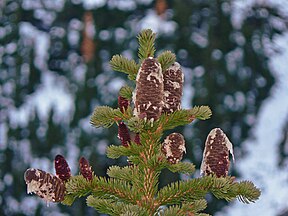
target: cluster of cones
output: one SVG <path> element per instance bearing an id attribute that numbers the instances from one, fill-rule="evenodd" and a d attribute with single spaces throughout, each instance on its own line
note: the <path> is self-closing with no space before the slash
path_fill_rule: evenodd
<path id="1" fill-rule="evenodd" d="M 177 110 L 181 110 L 181 101 L 184 77 L 180 64 L 176 62 L 173 64 L 166 70 L 162 73 L 161 65 L 156 58 L 149 57 L 143 61 L 136 77 L 136 88 L 133 95 L 134 111 L 134 115 L 137 117 L 148 120 L 152 122 L 156 120 L 164 113 L 169 115 Z M 166 156 L 168 162 L 174 164 L 180 161 L 186 151 L 184 137 L 178 133 L 173 133 L 167 136 L 162 146 L 162 151 Z M 118 136 L 123 146 L 127 147 L 131 141 L 131 137 L 128 129 L 124 122 L 120 122 L 118 126 Z M 118 105 L 121 111 L 124 112 L 130 104 L 129 100 L 119 96 L 118 99 Z M 140 145 L 141 143 L 139 134 L 136 134 L 133 141 Z"/>
<path id="2" fill-rule="evenodd" d="M 184 77 L 180 64 L 176 62 L 162 73 L 161 65 L 155 58 L 149 57 L 143 61 L 136 77 L 136 88 L 133 96 L 134 110 L 134 115 L 140 118 L 144 118 L 152 122 L 158 119 L 162 113 L 169 115 L 177 110 L 181 110 L 181 101 Z M 203 158 L 201 168 L 201 173 L 204 175 L 214 175 L 218 177 L 224 177 L 228 175 L 229 165 L 230 165 L 229 156 L 229 151 L 232 155 L 234 161 L 233 148 L 231 143 L 224 132 L 219 128 L 214 128 L 209 134 L 205 143 L 205 148 L 203 154 Z M 181 161 L 186 150 L 184 137 L 179 133 L 172 133 L 165 138 L 161 149 L 169 164 L 175 164 Z M 118 137 L 121 141 L 122 145 L 126 147 L 130 144 L 131 140 L 130 134 L 128 129 L 124 122 L 120 122 L 118 130 Z M 118 98 L 118 106 L 123 113 L 130 106 L 130 101 L 120 96 Z M 137 133 L 133 141 L 140 145 L 140 137 Z"/>
<path id="3" fill-rule="evenodd" d="M 66 191 L 65 184 L 71 177 L 71 171 L 69 166 L 65 158 L 61 155 L 56 155 L 54 162 L 55 167 L 56 175 L 51 174 L 39 169 L 30 168 L 26 170 L 24 175 L 24 179 L 27 185 L 27 193 L 34 193 L 47 202 L 60 202 L 64 200 L 65 192 Z M 93 177 L 93 172 L 89 164 L 88 160 L 83 157 L 81 157 L 79 161 L 79 165 L 80 173 L 87 181 L 91 181 Z"/>
<path id="4" fill-rule="evenodd" d="M 163 72 L 160 64 L 155 58 L 149 57 L 143 61 L 136 77 L 136 88 L 133 95 L 134 111 L 135 116 L 152 122 L 157 120 L 163 113 L 169 115 L 176 111 L 181 109 L 181 101 L 184 78 L 180 64 L 176 62 Z M 30 168 L 25 172 L 24 177 L 27 187 L 27 193 L 33 192 L 48 202 L 61 202 L 64 198 L 66 189 L 65 184 L 71 176 L 71 172 L 67 162 L 63 156 L 57 155 L 55 158 L 55 164 L 56 176 L 41 170 Z M 203 160 L 201 166 L 201 173 L 204 175 L 214 175 L 218 177 L 227 177 L 230 163 L 229 158 L 229 152 L 233 155 L 233 148 L 231 143 L 223 131 L 219 128 L 215 128 L 209 134 L 205 143 L 205 148 L 203 154 Z M 181 161 L 186 150 L 184 137 L 179 133 L 172 133 L 163 140 L 161 151 L 165 156 L 168 163 L 172 164 L 176 164 Z M 132 141 L 141 146 L 140 134 L 131 135 L 128 128 L 122 120 L 118 125 L 118 136 L 123 146 L 128 147 Z M 79 161 L 80 172 L 87 181 L 91 181 L 93 177 L 93 173 L 88 161 L 83 156 Z M 118 103 L 119 109 L 124 113 L 130 105 L 130 100 L 120 96 L 118 96 Z"/>

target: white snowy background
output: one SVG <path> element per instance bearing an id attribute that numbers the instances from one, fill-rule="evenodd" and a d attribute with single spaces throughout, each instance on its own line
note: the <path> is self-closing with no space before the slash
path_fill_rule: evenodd
<path id="1" fill-rule="evenodd" d="M 278 165 L 278 145 L 282 136 L 283 128 L 288 119 L 288 33 L 275 39 L 275 44 L 283 51 L 277 55 L 271 57 L 270 62 L 270 66 L 276 79 L 276 82 L 271 91 L 270 95 L 264 102 L 261 107 L 256 120 L 257 124 L 252 129 L 251 137 L 244 141 L 243 146 L 246 150 L 247 154 L 245 158 L 237 160 L 235 166 L 239 171 L 243 179 L 252 181 L 261 189 L 262 193 L 261 197 L 256 203 L 248 205 L 235 201 L 216 215 L 219 216 L 252 216 L 256 215 L 267 216 L 272 216 L 277 215 L 288 208 L 288 161 L 282 170 Z M 29 109 L 36 107 L 42 119 L 47 119 L 46 115 L 51 106 L 56 107 L 56 115 L 63 117 L 61 120 L 68 119 L 67 113 L 73 112 L 73 97 L 60 82 L 55 86 L 56 75 L 45 66 L 47 57 L 47 51 L 49 44 L 49 35 L 36 29 L 31 25 L 23 24 L 20 29 L 21 34 L 26 35 L 36 41 L 37 62 L 46 70 L 42 79 L 39 88 L 36 93 L 28 98 L 23 106 L 16 110 L 11 110 L 11 119 L 15 119 L 15 124 L 23 124 L 27 123 Z M 288 15 L 288 0 L 282 0 L 259 1 L 253 0 L 239 0 L 234 2 L 233 15 L 232 21 L 236 26 L 241 25 L 242 11 L 248 8 L 256 2 L 276 5 Z M 163 21 L 151 10 L 147 15 L 135 28 L 139 29 L 148 27 L 157 32 L 166 34 L 173 33 L 175 28 L 175 23 L 172 21 Z M 184 90 L 185 94 L 183 101 L 184 108 L 193 95 L 193 89 L 187 85 Z M 86 0 L 87 8 L 104 5 L 106 1 Z M 5 126 L 1 125 L 0 131 L 1 143 L 5 143 Z M 27 206 L 33 207 L 29 204 L 31 199 L 25 201 L 17 206 L 27 211 Z M 48 165 L 44 162 L 34 161 L 38 168 L 46 170 Z M 133 1 L 122 2 L 124 7 L 129 7 L 133 9 Z M 14 209 L 17 204 L 12 202 Z M 67 160 L 73 161 L 72 157 Z M 6 146 L 0 146 L 2 149 Z M 6 181 L 9 181 L 8 176 Z"/>

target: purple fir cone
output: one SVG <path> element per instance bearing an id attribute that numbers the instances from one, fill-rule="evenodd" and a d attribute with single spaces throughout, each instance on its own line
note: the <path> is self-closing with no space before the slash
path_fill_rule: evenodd
<path id="1" fill-rule="evenodd" d="M 86 180 L 91 181 L 93 177 L 93 174 L 91 166 L 89 164 L 88 160 L 83 157 L 81 157 L 79 161 L 79 166 L 81 175 L 86 179 Z"/>
<path id="2" fill-rule="evenodd" d="M 67 162 L 63 156 L 61 155 L 57 155 L 55 158 L 54 163 L 57 177 L 64 181 L 70 180 L 69 179 L 71 176 L 71 171 Z"/>
<path id="3" fill-rule="evenodd" d="M 124 122 L 120 122 L 118 126 L 118 137 L 120 140 L 123 146 L 127 147 L 130 143 L 131 140 L 128 128 L 127 127 Z"/>
<path id="4" fill-rule="evenodd" d="M 128 110 L 127 109 L 130 104 L 130 101 L 129 100 L 124 98 L 125 97 L 119 96 L 118 97 L 118 107 L 119 107 L 121 112 L 123 113 L 126 111 L 124 110 Z"/>

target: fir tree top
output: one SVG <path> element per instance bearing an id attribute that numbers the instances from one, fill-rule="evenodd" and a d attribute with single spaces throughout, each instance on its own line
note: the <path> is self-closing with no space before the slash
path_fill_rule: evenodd
<path id="1" fill-rule="evenodd" d="M 181 161 L 182 157 L 186 150 L 185 145 L 185 139 L 181 134 L 172 133 L 165 138 L 162 134 L 168 130 L 173 130 L 175 127 L 190 124 L 194 119 L 205 120 L 211 117 L 211 109 L 207 106 L 196 106 L 190 109 L 181 109 L 181 103 L 183 76 L 180 66 L 176 61 L 176 55 L 167 50 L 155 58 L 155 51 L 154 46 L 156 35 L 152 30 L 148 29 L 142 31 L 138 36 L 139 45 L 138 62 L 126 58 L 120 55 L 113 56 L 110 62 L 112 69 L 126 73 L 129 79 L 135 81 L 136 86 L 134 91 L 132 87 L 126 86 L 120 89 L 118 100 L 119 108 L 113 108 L 106 106 L 96 107 L 91 117 L 90 123 L 95 127 L 102 127 L 109 128 L 114 124 L 118 125 L 118 137 L 123 145 L 110 145 L 107 150 L 107 156 L 114 159 L 125 155 L 129 161 L 126 167 L 112 166 L 107 170 L 108 178 L 94 175 L 88 161 L 80 158 L 80 169 L 81 175 L 71 176 L 65 173 L 60 174 L 70 178 L 64 181 L 65 185 L 65 195 L 62 204 L 71 205 L 77 197 L 87 196 L 87 204 L 102 213 L 113 215 L 195 215 L 206 215 L 201 212 L 208 206 L 204 196 L 210 192 L 217 198 L 230 201 L 236 198 L 245 203 L 255 202 L 260 197 L 260 191 L 251 182 L 247 181 L 236 182 L 235 177 L 228 176 L 229 160 L 229 154 L 232 150 L 232 145 L 221 129 L 216 129 L 209 134 L 205 144 L 202 167 L 203 176 L 199 178 L 193 178 L 189 180 L 174 182 L 159 189 L 159 176 L 162 170 L 166 168 L 173 172 L 192 174 L 195 170 L 195 166 L 191 163 Z M 54 194 L 56 189 L 50 186 L 51 182 L 45 179 L 58 178 L 60 183 L 62 180 L 56 176 L 43 179 L 35 178 L 24 177 L 30 192 L 34 192 L 39 196 L 39 191 L 47 190 Z M 172 106 L 175 101 L 178 106 Z M 179 72 L 173 71 L 176 67 Z M 38 186 L 32 188 L 32 184 Z"/>

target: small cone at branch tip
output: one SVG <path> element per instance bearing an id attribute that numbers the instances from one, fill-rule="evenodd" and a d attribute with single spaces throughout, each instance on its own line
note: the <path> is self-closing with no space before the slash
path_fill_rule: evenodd
<path id="1" fill-rule="evenodd" d="M 230 164 L 229 157 L 229 151 L 232 155 L 233 160 L 234 162 L 233 146 L 224 132 L 219 128 L 214 128 L 216 129 L 211 130 L 207 137 L 205 144 L 205 148 L 203 153 L 203 157 L 201 167 L 201 174 L 206 176 L 209 175 L 215 175 L 218 177 L 226 177 L 228 174 Z"/>
<path id="2" fill-rule="evenodd" d="M 93 174 L 92 169 L 88 161 L 88 160 L 83 157 L 81 157 L 79 161 L 79 166 L 81 175 L 86 179 L 86 180 L 91 181 L 93 177 Z"/>
<path id="3" fill-rule="evenodd" d="M 185 141 L 183 135 L 182 135 L 178 133 L 172 133 L 166 137 L 162 145 L 162 149 L 161 149 L 169 163 L 174 164 L 175 164 L 181 161 L 183 157 L 183 154 L 186 153 Z"/>
<path id="4" fill-rule="evenodd" d="M 64 200 L 65 191 L 66 191 L 65 185 L 63 181 L 59 178 L 51 174 L 46 172 L 39 169 L 30 168 L 29 167 L 24 174 L 24 179 L 27 185 L 27 193 L 34 193 L 47 202 L 47 206 L 49 202 L 60 202 Z"/>
<path id="5" fill-rule="evenodd" d="M 67 162 L 63 156 L 61 155 L 57 155 L 55 158 L 54 163 L 56 172 L 56 176 L 62 180 L 65 181 L 69 180 L 69 179 L 71 176 L 71 171 Z"/>
<path id="6" fill-rule="evenodd" d="M 149 57 L 143 61 L 137 75 L 136 80 L 136 86 L 135 90 L 133 94 L 133 101 L 135 106 L 134 111 L 134 115 L 138 117 L 144 112 L 148 120 L 155 121 L 160 117 L 164 103 L 164 89 L 162 69 L 160 63 L 155 58 Z"/>
<path id="7" fill-rule="evenodd" d="M 140 138 L 140 137 L 139 133 L 137 133 L 134 138 L 134 142 L 139 145 L 141 145 Z"/>
<path id="8" fill-rule="evenodd" d="M 129 144 L 131 140 L 128 128 L 127 127 L 124 122 L 120 122 L 118 126 L 118 137 L 120 140 L 123 146 L 127 147 Z"/>
<path id="9" fill-rule="evenodd" d="M 118 107 L 119 107 L 121 112 L 123 113 L 126 111 L 124 110 L 128 110 L 127 109 L 130 104 L 130 101 L 121 96 L 118 96 Z"/>
<path id="10" fill-rule="evenodd" d="M 184 75 L 182 71 L 181 67 L 179 63 L 176 62 L 170 66 L 163 74 L 164 84 L 164 106 L 162 112 L 165 113 L 170 114 L 176 111 L 181 109 L 181 100 L 183 93 L 183 89 Z"/>

